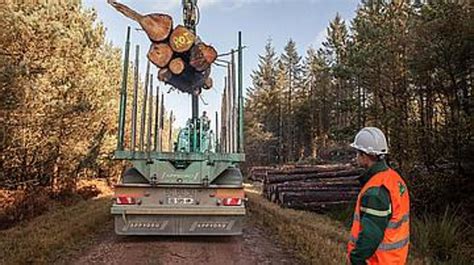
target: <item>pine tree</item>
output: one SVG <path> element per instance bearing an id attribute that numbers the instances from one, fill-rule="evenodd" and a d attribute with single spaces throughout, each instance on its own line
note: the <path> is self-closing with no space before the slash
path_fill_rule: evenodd
<path id="1" fill-rule="evenodd" d="M 246 106 L 246 112 L 249 117 L 247 127 L 247 132 L 253 134 L 253 139 L 251 135 L 247 135 L 246 139 L 256 140 L 255 145 L 260 146 L 259 156 L 268 163 L 275 163 L 279 159 L 278 148 L 278 140 L 281 125 L 278 114 L 280 103 L 280 94 L 276 82 L 277 75 L 276 62 L 276 54 L 272 44 L 271 40 L 267 40 L 264 56 L 260 56 L 258 69 L 253 72 L 251 76 L 253 84 L 247 99 Z"/>
<path id="2" fill-rule="evenodd" d="M 354 93 L 347 67 L 349 40 L 348 32 L 344 21 L 338 13 L 333 21 L 329 25 L 327 32 L 328 37 L 324 43 L 321 51 L 324 55 L 327 62 L 331 69 L 332 83 L 331 91 L 334 95 L 335 102 L 334 117 L 334 129 L 336 137 L 341 140 L 345 140 L 353 131 L 351 124 L 353 112 L 353 97 Z"/>
<path id="3" fill-rule="evenodd" d="M 296 157 L 295 151 L 295 126 L 300 125 L 295 122 L 294 107 L 295 95 L 303 89 L 300 86 L 302 69 L 301 62 L 301 57 L 298 53 L 295 42 L 291 39 L 290 39 L 284 49 L 284 52 L 281 56 L 281 69 L 285 75 L 286 79 L 284 84 L 285 88 L 283 92 L 287 95 L 286 101 L 287 101 L 285 110 L 286 116 L 286 125 L 287 129 L 285 142 L 288 147 L 287 152 L 287 159 L 290 161 L 294 161 Z"/>

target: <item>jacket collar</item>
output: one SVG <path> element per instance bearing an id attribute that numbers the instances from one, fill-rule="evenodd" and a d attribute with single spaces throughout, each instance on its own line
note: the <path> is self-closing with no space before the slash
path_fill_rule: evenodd
<path id="1" fill-rule="evenodd" d="M 389 168 L 385 160 L 381 160 L 379 161 L 378 161 L 363 173 L 359 178 L 359 182 L 360 182 L 362 186 L 366 184 L 373 176 L 380 172 L 386 171 Z"/>

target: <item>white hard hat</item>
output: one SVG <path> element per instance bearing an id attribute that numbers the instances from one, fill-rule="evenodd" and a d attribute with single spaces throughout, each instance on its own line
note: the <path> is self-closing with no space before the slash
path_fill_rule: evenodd
<path id="1" fill-rule="evenodd" d="M 375 127 L 366 127 L 361 130 L 358 133 L 355 137 L 354 142 L 350 146 L 367 154 L 372 155 L 383 155 L 388 154 L 388 147 L 386 138 L 383 132 L 379 129 Z"/>

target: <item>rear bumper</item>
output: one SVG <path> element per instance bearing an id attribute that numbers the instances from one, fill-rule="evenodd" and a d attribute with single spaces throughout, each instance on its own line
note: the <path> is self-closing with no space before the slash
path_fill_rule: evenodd
<path id="1" fill-rule="evenodd" d="M 207 208 L 203 207 L 185 208 L 170 208 L 166 207 L 156 208 L 144 208 L 133 206 L 117 206 L 113 205 L 111 212 L 114 216 L 115 230 L 116 234 L 121 235 L 169 235 L 224 236 L 241 235 L 246 211 L 244 207 L 230 207 L 226 208 L 222 207 Z"/>

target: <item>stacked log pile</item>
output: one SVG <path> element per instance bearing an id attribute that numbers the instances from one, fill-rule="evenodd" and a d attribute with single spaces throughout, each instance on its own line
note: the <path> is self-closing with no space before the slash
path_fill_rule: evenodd
<path id="1" fill-rule="evenodd" d="M 261 182 L 263 182 L 266 177 L 266 175 L 268 171 L 276 169 L 276 167 L 266 166 L 254 166 L 256 167 L 252 167 L 249 172 L 249 180 Z"/>
<path id="2" fill-rule="evenodd" d="M 125 5 L 112 0 L 107 0 L 113 7 L 127 17 L 139 23 L 152 42 L 149 49 L 147 56 L 150 61 L 159 68 L 158 75 L 158 79 L 174 87 L 183 92 L 195 94 L 201 93 L 201 89 L 211 89 L 213 81 L 210 77 L 211 68 L 210 67 L 217 58 L 217 52 L 213 47 L 202 42 L 198 36 L 191 30 L 181 25 L 173 27 L 173 20 L 169 15 L 157 13 L 142 15 Z"/>
<path id="3" fill-rule="evenodd" d="M 262 180 L 264 184 L 263 194 L 267 199 L 284 207 L 316 211 L 321 211 L 335 205 L 345 205 L 354 202 L 360 190 L 360 185 L 357 179 L 363 170 L 354 167 L 350 164 L 337 164 L 335 165 L 318 165 L 296 166 L 284 166 L 279 168 L 261 167 L 252 168 L 250 179 L 257 180 Z"/>

